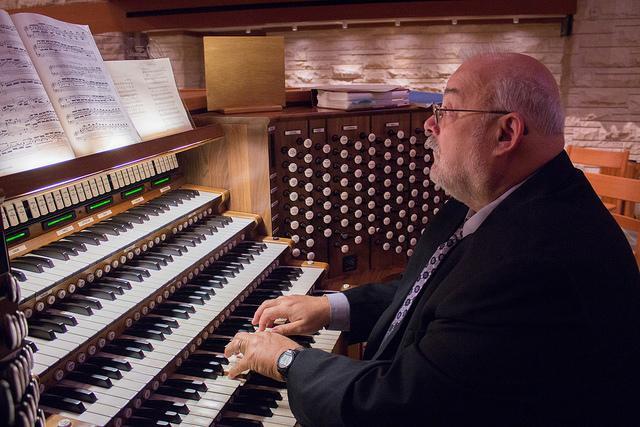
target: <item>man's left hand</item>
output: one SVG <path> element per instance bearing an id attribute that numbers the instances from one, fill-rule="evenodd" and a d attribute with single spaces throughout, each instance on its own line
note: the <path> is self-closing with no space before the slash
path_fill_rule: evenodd
<path id="1" fill-rule="evenodd" d="M 277 360 L 282 353 L 288 349 L 293 349 L 299 347 L 298 343 L 280 334 L 262 331 L 253 333 L 241 332 L 237 333 L 226 347 L 224 353 L 227 358 L 234 354 L 242 353 L 242 357 L 238 359 L 236 365 L 229 370 L 229 377 L 234 378 L 245 370 L 251 370 L 276 380 L 283 381 L 283 378 L 277 370 Z"/>

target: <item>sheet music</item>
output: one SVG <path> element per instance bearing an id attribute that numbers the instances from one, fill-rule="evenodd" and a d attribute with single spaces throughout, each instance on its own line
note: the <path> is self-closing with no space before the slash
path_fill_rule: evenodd
<path id="1" fill-rule="evenodd" d="M 5 11 L 0 10 L 0 176 L 6 175 L 74 158 L 71 147 L 43 86 L 11 19 Z"/>
<path id="2" fill-rule="evenodd" d="M 66 23 L 41 15 L 25 13 L 18 13 L 11 17 L 30 55 L 76 155 L 81 156 L 140 142 L 140 138 L 122 106 L 119 97 L 102 59 L 88 26 Z"/>
<path id="3" fill-rule="evenodd" d="M 178 93 L 169 58 L 160 59 L 115 61 L 109 61 L 105 62 L 113 80 L 124 106 L 142 139 L 148 140 L 193 129 Z"/>

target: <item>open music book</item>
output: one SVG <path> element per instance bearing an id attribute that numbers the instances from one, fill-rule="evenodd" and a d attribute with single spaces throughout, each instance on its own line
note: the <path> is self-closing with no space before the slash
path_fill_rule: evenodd
<path id="1" fill-rule="evenodd" d="M 192 128 L 179 97 L 168 60 L 132 61 L 117 61 L 112 65 L 106 66 L 87 26 L 67 23 L 38 14 L 20 13 L 12 15 L 0 10 L 0 141 L 0 176 L 6 175 L 136 143 Z"/>

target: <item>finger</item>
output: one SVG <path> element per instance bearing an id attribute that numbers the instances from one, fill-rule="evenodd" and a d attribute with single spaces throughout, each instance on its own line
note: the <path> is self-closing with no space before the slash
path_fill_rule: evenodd
<path id="1" fill-rule="evenodd" d="M 232 367 L 228 370 L 228 375 L 230 378 L 234 378 L 239 375 L 246 370 L 249 369 L 249 363 L 248 358 L 243 358 L 241 359 L 237 359 L 237 363 Z"/>
<path id="2" fill-rule="evenodd" d="M 271 307 L 278 304 L 278 298 L 275 298 L 277 299 L 264 301 L 258 308 L 255 313 L 251 322 L 254 325 L 258 324 L 259 320 L 262 315 L 263 311 L 267 308 Z"/>
<path id="3" fill-rule="evenodd" d="M 277 306 L 265 309 L 260 319 L 258 331 L 264 331 L 266 327 L 272 326 L 275 320 L 282 317 L 287 317 L 286 309 L 281 306 Z"/>
<path id="4" fill-rule="evenodd" d="M 279 325 L 271 329 L 272 332 L 277 333 L 283 335 L 291 335 L 300 333 L 302 330 L 302 321 L 297 321 L 280 325 Z"/>

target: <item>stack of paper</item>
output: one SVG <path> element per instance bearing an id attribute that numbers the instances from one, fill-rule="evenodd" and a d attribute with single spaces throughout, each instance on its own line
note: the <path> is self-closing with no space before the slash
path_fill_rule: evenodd
<path id="1" fill-rule="evenodd" d="M 347 110 L 373 108 L 382 108 L 404 106 L 409 104 L 409 90 L 404 88 L 392 85 L 343 85 L 339 86 L 322 86 L 315 88 L 317 95 L 317 106 L 323 108 Z"/>

